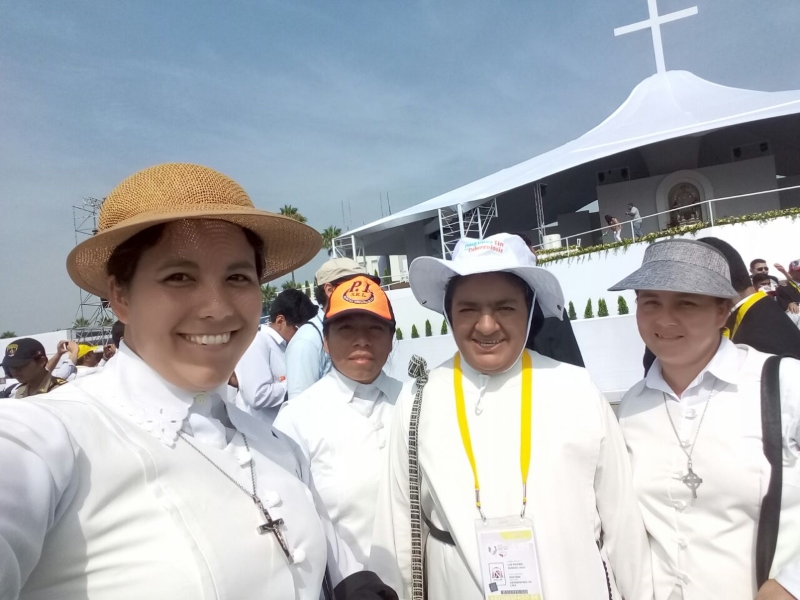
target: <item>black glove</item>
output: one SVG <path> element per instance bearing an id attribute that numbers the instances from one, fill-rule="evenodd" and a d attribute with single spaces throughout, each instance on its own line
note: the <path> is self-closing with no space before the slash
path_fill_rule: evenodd
<path id="1" fill-rule="evenodd" d="M 375 573 L 368 571 L 363 571 L 353 574 L 343 580 L 334 590 L 334 600 L 398 600 L 398 596 L 389 586 L 385 585 Z"/>

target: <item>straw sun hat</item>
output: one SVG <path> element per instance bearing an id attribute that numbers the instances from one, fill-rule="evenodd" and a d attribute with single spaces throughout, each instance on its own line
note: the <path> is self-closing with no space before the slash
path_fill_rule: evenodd
<path id="1" fill-rule="evenodd" d="M 216 219 L 226 221 L 251 230 L 263 240 L 265 265 L 262 281 L 269 281 L 288 273 L 311 260 L 322 247 L 321 235 L 308 226 L 283 216 L 256 209 L 246 192 L 232 179 L 209 168 L 192 164 L 168 163 L 144 169 L 122 181 L 107 197 L 101 206 L 97 234 L 73 248 L 67 259 L 67 270 L 73 281 L 81 288 L 98 296 L 107 296 L 107 278 L 106 265 L 115 248 L 136 234 L 154 225 L 185 219 Z"/>

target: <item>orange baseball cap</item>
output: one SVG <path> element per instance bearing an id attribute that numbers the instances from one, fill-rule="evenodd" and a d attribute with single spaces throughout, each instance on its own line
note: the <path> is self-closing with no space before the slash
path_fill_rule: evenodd
<path id="1" fill-rule="evenodd" d="M 346 315 L 359 313 L 368 314 L 379 318 L 395 326 L 396 322 L 392 308 L 387 295 L 369 276 L 357 276 L 342 283 L 335 288 L 327 304 L 324 321 L 326 323 Z"/>

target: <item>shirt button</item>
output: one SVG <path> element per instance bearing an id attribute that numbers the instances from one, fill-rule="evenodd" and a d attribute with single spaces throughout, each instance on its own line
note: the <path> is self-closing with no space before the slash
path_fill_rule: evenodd
<path id="1" fill-rule="evenodd" d="M 678 537 L 676 541 L 681 548 L 685 548 L 688 544 L 686 538 L 682 537 Z"/>
<path id="2" fill-rule="evenodd" d="M 696 417 L 697 415 L 697 411 L 693 408 L 688 408 L 685 415 L 688 418 L 692 419 Z"/>
<path id="3" fill-rule="evenodd" d="M 301 549 L 296 549 L 292 554 L 292 560 L 294 564 L 298 564 L 303 563 L 306 559 L 306 553 Z"/>
<path id="4" fill-rule="evenodd" d="M 690 581 L 688 574 L 681 572 L 679 573 L 678 574 L 678 579 L 684 584 L 688 584 Z"/>
<path id="5" fill-rule="evenodd" d="M 686 502 L 681 500 L 674 500 L 673 502 L 673 506 L 678 510 L 683 510 L 686 506 Z"/>
<path id="6" fill-rule="evenodd" d="M 682 480 L 684 476 L 684 473 L 682 472 L 677 472 L 673 473 L 673 479 L 680 480 Z"/>
<path id="7" fill-rule="evenodd" d="M 272 508 L 278 506 L 281 501 L 280 495 L 274 491 L 265 491 L 262 495 L 262 501 L 264 505 L 268 508 Z"/>
<path id="8" fill-rule="evenodd" d="M 683 438 L 681 440 L 681 444 L 684 448 L 688 448 L 691 444 L 691 441 L 687 439 Z"/>
<path id="9" fill-rule="evenodd" d="M 204 393 L 200 393 L 195 396 L 195 401 L 200 404 L 204 403 L 207 399 L 207 395 Z"/>

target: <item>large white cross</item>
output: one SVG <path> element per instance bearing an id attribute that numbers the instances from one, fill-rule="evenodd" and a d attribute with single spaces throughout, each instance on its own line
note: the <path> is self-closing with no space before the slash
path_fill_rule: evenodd
<path id="1" fill-rule="evenodd" d="M 614 31 L 615 37 L 644 29 L 650 28 L 652 34 L 657 73 L 662 73 L 666 72 L 663 46 L 660 28 L 662 24 L 692 16 L 697 14 L 698 10 L 697 6 L 665 15 L 658 15 L 657 0 L 648 0 L 649 16 L 647 20 L 632 24 L 627 26 L 616 28 Z"/>

